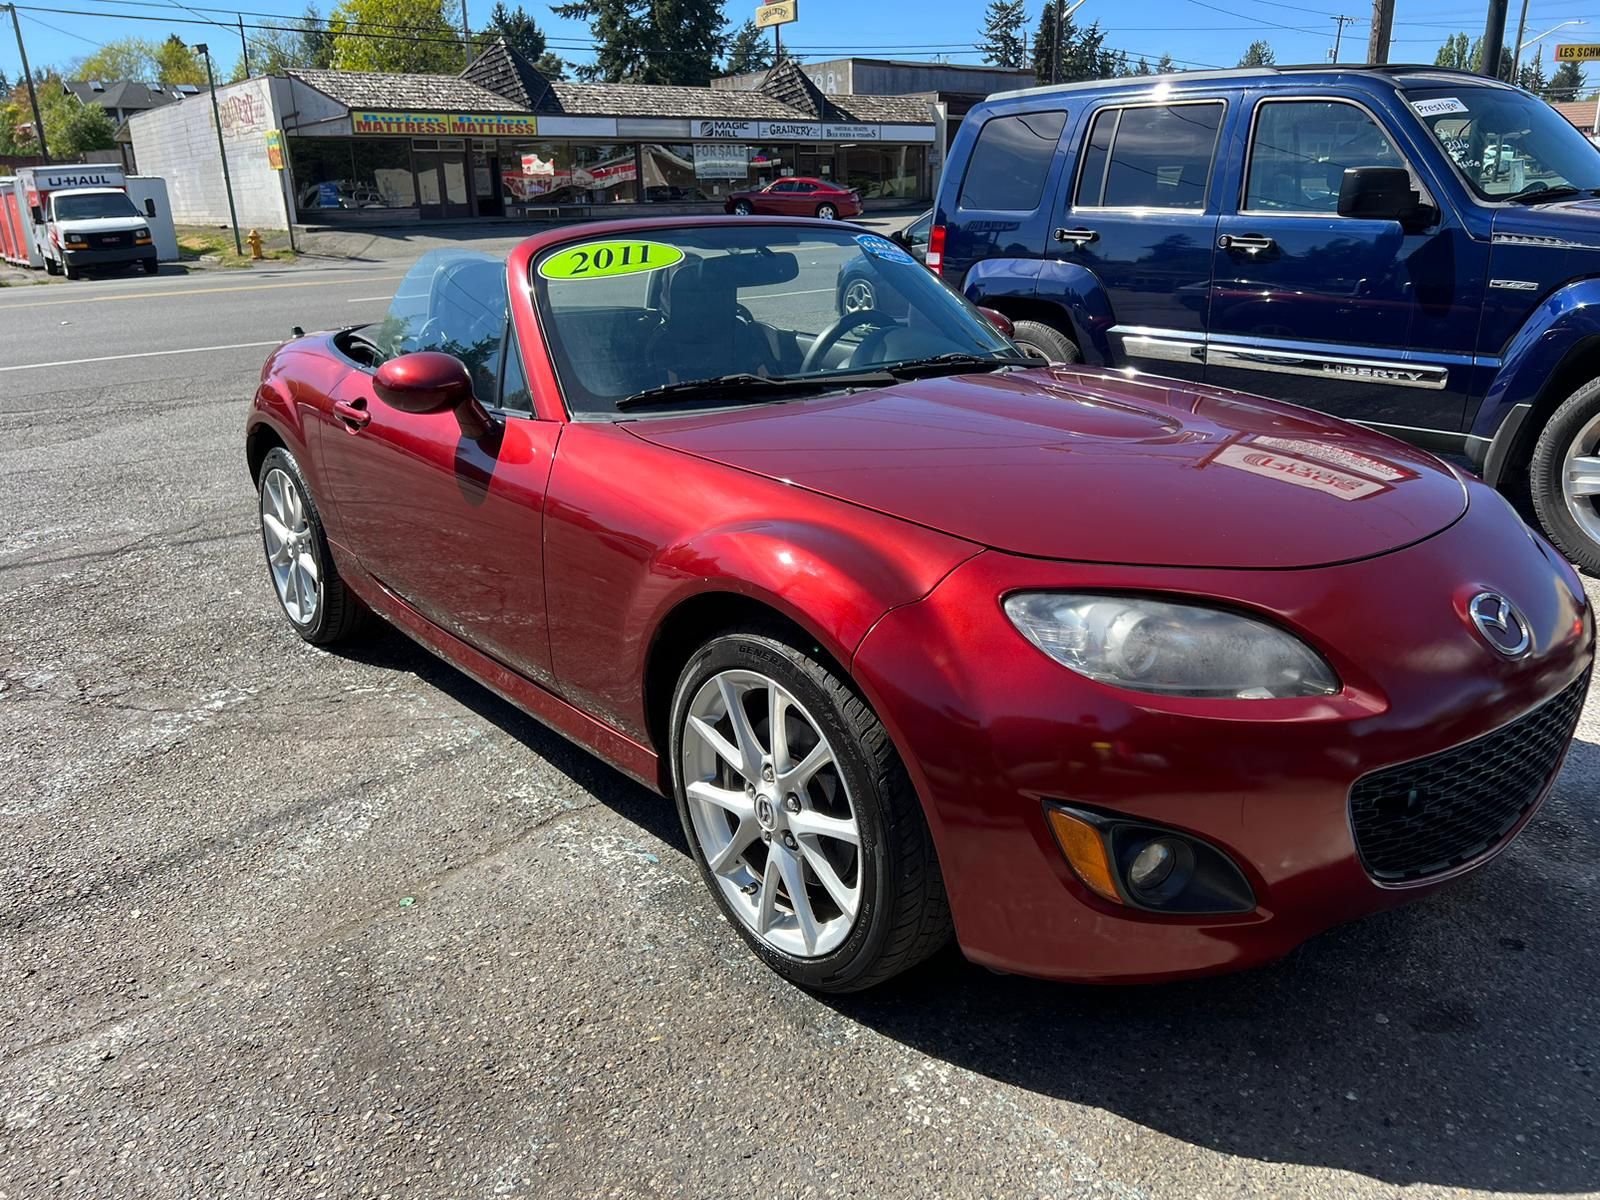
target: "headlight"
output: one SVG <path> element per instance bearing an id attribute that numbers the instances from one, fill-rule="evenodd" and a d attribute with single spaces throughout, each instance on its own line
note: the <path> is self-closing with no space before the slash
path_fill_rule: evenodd
<path id="1" fill-rule="evenodd" d="M 1072 670 L 1097 681 L 1140 691 L 1190 697 L 1264 699 L 1334 694 L 1340 686 L 1332 670 L 1313 650 L 1291 635 L 1264 622 L 1217 609 L 1136 597 L 1020 592 L 1005 599 L 1004 610 L 1017 629 L 1047 655 Z"/>
<path id="2" fill-rule="evenodd" d="M 151 234 L 148 228 L 135 231 L 135 238 L 136 242 L 147 241 L 151 241 Z"/>

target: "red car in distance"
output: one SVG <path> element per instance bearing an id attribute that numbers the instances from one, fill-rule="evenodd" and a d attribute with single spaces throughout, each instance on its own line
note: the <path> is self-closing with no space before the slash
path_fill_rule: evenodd
<path id="1" fill-rule="evenodd" d="M 816 217 L 827 220 L 858 217 L 863 210 L 859 194 L 854 190 L 826 180 L 807 177 L 785 177 L 777 180 L 763 188 L 732 193 L 725 199 L 725 211 L 730 214 Z"/>
<path id="2" fill-rule="evenodd" d="M 714 902 L 758 954 L 786 978 L 818 990 L 859 990 L 915 964 L 953 935 L 969 958 L 1004 971 L 1080 981 L 1148 981 L 1240 968 L 1280 955 L 1330 925 L 1421 896 L 1487 862 L 1530 820 L 1558 773 L 1579 716 L 1594 656 L 1594 619 L 1575 571 L 1494 492 L 1420 449 L 1307 410 L 1194 384 L 1022 358 L 1001 330 L 890 241 L 845 224 L 725 218 L 639 220 L 550 230 L 523 242 L 506 261 L 463 251 L 433 251 L 407 275 L 384 322 L 295 338 L 269 356 L 248 416 L 245 445 L 275 597 L 300 638 L 333 646 L 375 613 L 504 697 L 673 801 Z M 867 277 L 882 306 L 842 311 L 839 279 Z"/>

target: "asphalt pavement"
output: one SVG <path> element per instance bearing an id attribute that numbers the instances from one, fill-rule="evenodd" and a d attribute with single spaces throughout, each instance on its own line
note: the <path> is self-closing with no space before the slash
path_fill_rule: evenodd
<path id="1" fill-rule="evenodd" d="M 671 808 L 391 632 L 340 655 L 304 647 L 285 625 L 264 570 L 240 431 L 265 349 L 296 323 L 309 328 L 378 318 L 406 262 L 390 259 L 0 290 L 0 1197 L 884 1196 L 1201 1197 L 1580 1195 L 1600 1193 L 1600 934 L 1600 699 L 1594 695 L 1556 792 L 1519 841 L 1485 870 L 1428 901 L 1325 934 L 1279 964 L 1234 977 L 1151 988 L 1080 988 L 995 976 L 948 954 L 872 994 L 824 1001 L 781 983 L 750 955 L 701 886 Z"/>

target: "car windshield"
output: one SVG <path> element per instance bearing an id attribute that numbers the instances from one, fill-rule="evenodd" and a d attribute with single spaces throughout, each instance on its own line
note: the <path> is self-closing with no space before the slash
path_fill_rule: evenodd
<path id="1" fill-rule="evenodd" d="M 59 195 L 53 198 L 55 217 L 60 220 L 136 217 L 141 215 L 125 193 L 90 193 L 77 195 Z"/>
<path id="2" fill-rule="evenodd" d="M 893 382 L 887 371 L 937 358 L 946 366 L 975 357 L 975 370 L 1015 360 L 1019 352 L 969 305 L 890 240 L 845 226 L 806 227 L 741 223 L 652 229 L 628 235 L 600 233 L 552 248 L 533 265 L 534 294 L 568 406 L 575 414 L 606 415 L 650 406 L 653 392 L 677 409 L 687 404 L 734 404 L 849 386 L 875 373 L 874 382 Z M 696 394 L 696 381 L 716 381 L 723 386 Z"/>
<path id="3" fill-rule="evenodd" d="M 1536 199 L 1545 191 L 1570 196 L 1572 188 L 1582 191 L 1600 188 L 1600 154 L 1579 131 L 1547 103 L 1517 90 L 1469 86 L 1413 89 L 1405 93 L 1408 102 L 1475 192 L 1485 200 Z"/>

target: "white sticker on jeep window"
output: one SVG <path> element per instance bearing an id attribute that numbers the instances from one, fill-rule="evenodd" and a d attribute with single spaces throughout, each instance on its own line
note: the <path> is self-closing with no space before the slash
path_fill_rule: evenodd
<path id="1" fill-rule="evenodd" d="M 1411 106 L 1420 116 L 1429 117 L 1458 113 L 1465 113 L 1470 111 L 1463 102 L 1453 97 L 1440 97 L 1414 101 Z"/>

